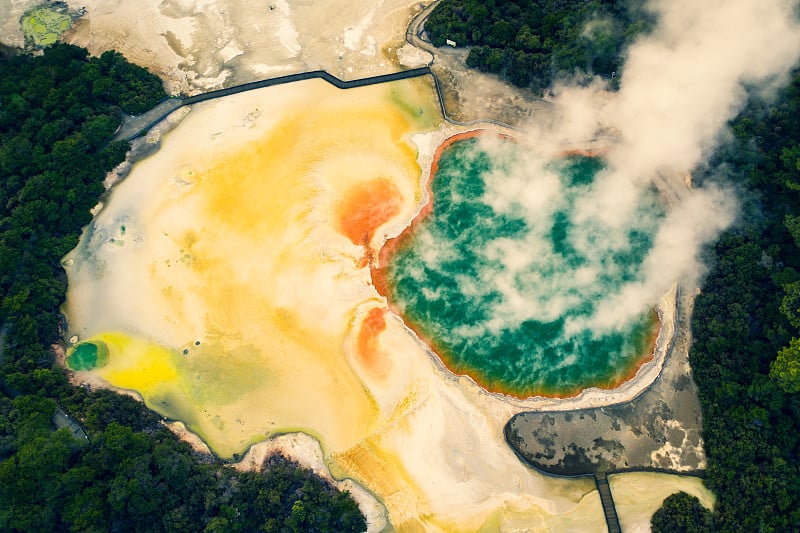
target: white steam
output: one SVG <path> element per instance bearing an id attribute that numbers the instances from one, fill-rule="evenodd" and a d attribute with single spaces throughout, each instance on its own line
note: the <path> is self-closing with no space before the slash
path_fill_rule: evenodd
<path id="1" fill-rule="evenodd" d="M 531 126 L 532 147 L 524 164 L 510 164 L 506 193 L 495 198 L 493 208 L 528 212 L 529 223 L 540 223 L 549 210 L 547 205 L 564 197 L 557 181 L 541 171 L 544 162 L 556 149 L 553 144 L 598 139 L 608 148 L 608 166 L 596 179 L 589 192 L 573 198 L 575 208 L 570 243 L 588 258 L 604 256 L 609 249 L 624 248 L 634 217 L 641 217 L 642 199 L 653 183 L 685 191 L 681 176 L 705 163 L 726 130 L 726 123 L 743 108 L 747 86 L 768 94 L 785 82 L 800 53 L 800 27 L 797 20 L 797 2 L 786 0 L 657 0 L 648 7 L 658 16 L 655 30 L 631 46 L 617 93 L 612 93 L 599 83 L 589 87 L 558 87 L 555 100 L 559 118 L 545 127 Z M 568 321 L 567 334 L 587 327 L 600 332 L 622 327 L 652 306 L 677 278 L 696 280 L 703 272 L 699 251 L 735 220 L 737 204 L 730 190 L 709 186 L 686 191 L 670 206 L 637 278 L 604 297 L 591 318 L 576 317 Z M 518 322 L 530 318 L 551 318 L 562 312 L 568 316 L 573 293 L 588 288 L 604 270 L 615 267 L 599 260 L 563 279 L 544 278 L 550 296 L 525 284 L 513 283 L 520 271 L 537 263 L 542 251 L 541 242 L 530 242 L 526 245 L 494 251 L 509 270 L 496 281 L 504 301 L 496 307 L 501 319 Z"/>

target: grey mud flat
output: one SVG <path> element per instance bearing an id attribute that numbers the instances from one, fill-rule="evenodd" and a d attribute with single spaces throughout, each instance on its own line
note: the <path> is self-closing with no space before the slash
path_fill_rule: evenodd
<path id="1" fill-rule="evenodd" d="M 696 386 L 692 378 L 688 358 L 690 339 L 689 319 L 694 298 L 681 293 L 678 304 L 678 316 L 675 342 L 665 361 L 663 369 L 652 385 L 631 401 L 611 406 L 558 412 L 552 411 L 521 412 L 511 418 L 504 428 L 505 439 L 523 462 L 547 474 L 562 476 L 600 475 L 630 471 L 653 471 L 682 474 L 702 475 L 706 462 L 701 436 L 702 418 Z"/>

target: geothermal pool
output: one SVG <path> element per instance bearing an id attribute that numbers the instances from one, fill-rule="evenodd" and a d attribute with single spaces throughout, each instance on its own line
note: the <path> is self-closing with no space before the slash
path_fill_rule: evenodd
<path id="1" fill-rule="evenodd" d="M 399 531 L 492 531 L 515 527 L 592 529 L 604 527 L 602 510 L 591 480 L 552 479 L 524 467 L 503 440 L 502 427 L 515 412 L 538 405 L 487 392 L 470 379 L 445 371 L 391 309 L 372 281 L 385 240 L 400 235 L 427 202 L 425 186 L 436 147 L 459 130 L 443 125 L 432 86 L 424 79 L 340 91 L 318 79 L 246 93 L 196 105 L 175 130 L 163 136 L 161 150 L 134 165 L 131 174 L 115 188 L 75 249 L 63 261 L 69 277 L 67 336 L 80 338 L 67 357 L 76 381 L 136 392 L 155 412 L 182 422 L 222 458 L 238 458 L 254 444 L 274 436 L 302 432 L 320 442 L 324 464 L 338 479 L 351 478 L 381 501 L 391 525 Z M 513 230 L 493 240 L 537 254 L 535 231 L 551 234 L 553 225 L 537 225 L 526 216 L 549 218 L 559 211 L 569 214 L 570 190 L 580 190 L 580 174 L 563 173 L 556 162 L 522 172 L 505 161 L 518 151 L 482 139 L 479 145 L 458 144 L 480 168 L 483 152 L 492 153 L 499 166 L 484 176 L 483 202 L 496 193 L 494 211 L 507 211 Z M 699 480 L 665 476 L 645 501 L 619 507 L 636 514 L 638 524 L 671 492 L 681 489 L 712 501 Z M 650 235 L 634 226 L 625 231 L 643 232 L 630 251 L 620 244 L 610 256 L 584 258 L 588 265 L 617 267 L 609 284 L 637 277 L 616 258 L 645 249 Z M 595 328 L 589 309 L 564 325 L 564 331 Z M 528 269 L 528 265 L 508 252 L 504 268 Z M 568 159 L 565 164 L 592 167 L 593 160 Z M 636 326 L 621 335 L 635 346 Z M 495 310 L 521 312 L 514 301 Z M 517 203 L 527 195 L 539 208 Z M 558 275 L 592 281 L 566 270 Z M 623 475 L 620 487 L 640 477 Z M 430 185 L 448 183 L 438 173 Z M 379 519 L 371 523 L 373 532 L 383 528 Z M 398 267 L 390 279 L 404 279 Z M 589 306 L 602 288 L 588 295 Z M 447 173 L 447 155 L 439 167 Z"/>
<path id="2" fill-rule="evenodd" d="M 577 204 L 591 190 L 595 175 L 604 168 L 601 158 L 573 155 L 557 158 L 540 168 L 512 168 L 525 148 L 509 140 L 472 139 L 456 141 L 441 152 L 431 187 L 432 204 L 425 215 L 382 256 L 387 297 L 409 325 L 434 348 L 453 372 L 469 375 L 486 389 L 523 398 L 536 395 L 570 396 L 590 387 L 613 388 L 634 375 L 642 359 L 651 356 L 659 325 L 653 310 L 621 328 L 605 331 L 593 328 L 590 319 L 606 296 L 618 293 L 623 285 L 641 279 L 639 268 L 650 247 L 663 210 L 654 190 L 644 195 L 624 226 L 610 232 L 592 220 L 577 220 Z M 535 206 L 523 195 L 514 196 L 505 189 L 524 186 L 535 199 Z"/>

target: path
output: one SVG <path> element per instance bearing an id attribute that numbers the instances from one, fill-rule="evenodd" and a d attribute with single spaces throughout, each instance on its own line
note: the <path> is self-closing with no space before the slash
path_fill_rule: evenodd
<path id="1" fill-rule="evenodd" d="M 435 59 L 436 48 L 428 41 L 422 40 L 421 34 L 424 30 L 424 22 L 436 6 L 437 2 L 432 2 L 413 18 L 406 32 L 406 41 L 415 46 L 430 53 L 432 58 L 428 65 L 431 66 Z"/>
<path id="2" fill-rule="evenodd" d="M 134 116 L 124 116 L 123 122 L 113 137 L 115 141 L 122 140 L 130 140 L 145 132 L 158 123 L 175 110 L 185 104 L 182 98 L 178 97 L 168 97 L 151 109 L 144 113 Z"/>
<path id="3" fill-rule="evenodd" d="M 311 79 L 322 79 L 340 89 L 349 89 L 413 78 L 433 74 L 428 66 L 353 80 L 342 80 L 323 70 L 319 70 L 293 74 L 251 82 L 187 97 L 168 98 L 146 113 L 133 117 L 125 117 L 123 124 L 115 135 L 114 140 L 130 140 L 142 134 L 177 109 L 184 106 L 253 90 Z M 437 93 L 441 95 L 436 81 Z"/>
<path id="4" fill-rule="evenodd" d="M 621 528 L 607 477 L 606 473 L 596 473 L 594 477 L 597 488 L 600 495 L 603 509 L 609 533 L 621 533 Z"/>
<path id="5" fill-rule="evenodd" d="M 433 80 L 441 111 L 445 120 L 456 125 L 469 126 L 484 124 L 492 124 L 511 130 L 511 125 L 491 119 L 462 122 L 454 119 L 448 115 L 438 76 L 431 69 L 435 56 L 435 48 L 431 43 L 420 38 L 425 20 L 435 7 L 437 2 L 432 2 L 412 19 L 406 32 L 406 39 L 410 44 L 431 53 L 432 59 L 427 66 L 420 67 L 387 74 L 373 76 L 352 80 L 342 80 L 323 70 L 318 70 L 293 74 L 256 81 L 186 97 L 169 97 L 147 112 L 136 116 L 125 116 L 122 124 L 112 140 L 132 140 L 145 132 L 179 108 L 188 105 L 257 89 L 317 78 L 322 79 L 340 89 L 349 89 L 430 75 Z"/>
<path id="6" fill-rule="evenodd" d="M 72 434 L 75 439 L 81 441 L 88 442 L 88 437 L 82 427 L 65 412 L 61 408 L 57 408 L 52 420 L 57 429 L 67 428 Z"/>
<path id="7" fill-rule="evenodd" d="M 213 91 L 189 97 L 183 99 L 183 105 L 187 105 L 257 89 L 316 78 L 322 79 L 340 89 L 349 89 L 423 76 L 431 73 L 428 66 L 388 74 L 373 76 L 347 81 L 338 78 L 323 70 L 312 71 L 294 74 L 252 82 Z"/>

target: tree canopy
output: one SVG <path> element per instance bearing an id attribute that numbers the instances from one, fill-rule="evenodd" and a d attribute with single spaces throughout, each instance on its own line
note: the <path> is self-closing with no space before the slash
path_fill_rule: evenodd
<path id="1" fill-rule="evenodd" d="M 530 88 L 535 92 L 542 92 L 560 78 L 585 81 L 596 75 L 609 79 L 615 78 L 622 68 L 624 49 L 639 34 L 649 30 L 652 25 L 652 18 L 642 7 L 644 2 L 637 0 L 618 1 L 614 0 L 441 0 L 424 24 L 434 46 L 443 46 L 448 39 L 460 46 L 471 46 L 467 61 L 468 66 L 498 75 L 517 86 Z"/>
<path id="2" fill-rule="evenodd" d="M 743 219 L 708 250 L 708 261 L 712 266 L 696 301 L 692 325 L 694 340 L 689 359 L 700 393 L 708 465 L 705 482 L 718 498 L 711 525 L 715 531 L 790 531 L 800 524 L 800 344 L 800 272 L 797 224 L 800 214 L 800 125 L 796 119 L 800 110 L 800 72 L 795 72 L 791 83 L 773 104 L 754 95 L 743 113 L 730 123 L 735 138 L 719 151 L 709 168 L 725 167 L 739 189 L 743 205 Z M 677 531 L 692 512 L 690 506 L 669 501 L 653 521 L 653 531 Z M 698 171 L 695 175 L 700 182 L 711 178 Z"/>

